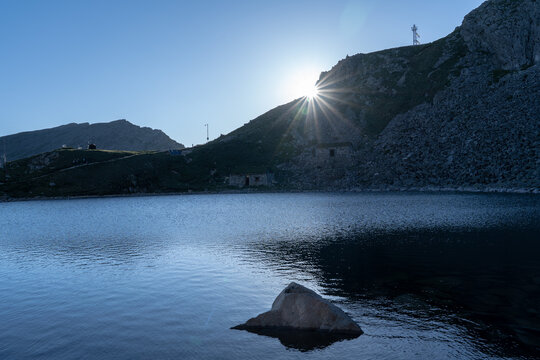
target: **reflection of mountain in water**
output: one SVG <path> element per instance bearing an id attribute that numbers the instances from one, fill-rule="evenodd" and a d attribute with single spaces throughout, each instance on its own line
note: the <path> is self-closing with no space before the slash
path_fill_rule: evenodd
<path id="1" fill-rule="evenodd" d="M 442 312 L 453 316 L 441 316 L 448 322 L 457 322 L 476 338 L 480 338 L 481 346 L 496 344 L 496 348 L 511 354 L 538 350 L 540 342 L 540 265 L 538 255 L 540 248 L 538 227 L 527 230 L 515 229 L 462 231 L 422 231 L 379 234 L 352 233 L 334 238 L 321 239 L 306 246 L 299 246 L 299 240 L 252 244 L 262 250 L 249 253 L 264 255 L 263 261 L 267 261 L 271 267 L 283 268 L 292 264 L 302 264 L 302 270 L 311 273 L 326 289 L 326 294 L 343 297 L 359 302 L 361 306 L 375 299 L 386 299 L 376 302 L 377 306 L 387 307 L 398 316 L 400 312 L 417 317 L 433 317 Z"/>

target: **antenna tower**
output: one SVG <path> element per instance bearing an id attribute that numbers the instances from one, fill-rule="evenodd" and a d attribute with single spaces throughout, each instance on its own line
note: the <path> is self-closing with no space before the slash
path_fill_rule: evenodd
<path id="1" fill-rule="evenodd" d="M 416 25 L 414 23 L 411 29 L 413 33 L 413 45 L 420 45 L 420 41 L 418 39 L 420 36 L 417 32 L 418 29 Z"/>
<path id="2" fill-rule="evenodd" d="M 207 132 L 207 141 L 209 141 L 209 124 L 207 124 L 209 123 L 205 124 Z"/>

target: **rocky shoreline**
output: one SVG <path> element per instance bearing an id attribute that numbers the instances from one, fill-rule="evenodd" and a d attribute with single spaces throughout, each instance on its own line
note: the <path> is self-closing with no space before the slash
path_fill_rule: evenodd
<path id="1" fill-rule="evenodd" d="M 148 197 L 161 196 L 184 196 L 197 195 L 242 194 L 278 194 L 289 193 L 293 194 L 298 193 L 338 193 L 342 194 L 371 193 L 428 193 L 441 194 L 439 193 L 472 194 L 521 194 L 536 195 L 540 194 L 540 188 L 488 188 L 480 189 L 472 187 L 444 188 L 427 187 L 405 188 L 399 188 L 388 187 L 384 188 L 366 188 L 334 189 L 330 188 L 324 189 L 258 189 L 254 188 L 246 189 L 215 191 L 201 191 L 179 192 L 155 193 L 139 193 L 121 194 L 99 195 L 61 196 L 45 197 L 47 196 L 27 197 L 18 197 L 0 196 L 0 203 L 32 201 L 55 200 L 69 200 L 88 199 L 111 198 Z"/>

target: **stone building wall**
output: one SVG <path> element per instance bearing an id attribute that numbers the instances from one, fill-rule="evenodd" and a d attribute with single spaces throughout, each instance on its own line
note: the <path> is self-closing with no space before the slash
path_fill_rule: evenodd
<path id="1" fill-rule="evenodd" d="M 263 174 L 240 174 L 230 175 L 228 179 L 228 185 L 237 187 L 241 188 L 246 187 L 269 186 L 271 186 L 273 181 L 273 175 L 269 173 L 265 173 Z"/>

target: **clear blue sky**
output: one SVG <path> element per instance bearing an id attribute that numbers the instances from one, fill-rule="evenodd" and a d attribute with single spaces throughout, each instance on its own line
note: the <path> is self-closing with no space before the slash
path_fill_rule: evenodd
<path id="1" fill-rule="evenodd" d="M 411 25 L 417 23 L 422 42 L 430 42 L 446 35 L 461 24 L 463 16 L 481 4 L 482 0 L 434 0 L 430 1 L 374 0 L 239 1 L 95 0 L 38 0 L 0 0 L 0 136 L 17 132 L 52 127 L 71 122 L 104 122 L 124 118 L 138 125 L 161 129 L 174 139 L 187 145 L 205 142 L 205 123 L 210 123 L 211 138 L 227 133 L 272 108 L 300 96 L 299 83 L 314 83 L 321 71 L 329 70 L 335 63 L 346 56 L 410 44 L 412 40 Z"/>

